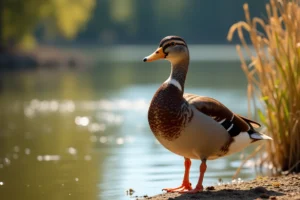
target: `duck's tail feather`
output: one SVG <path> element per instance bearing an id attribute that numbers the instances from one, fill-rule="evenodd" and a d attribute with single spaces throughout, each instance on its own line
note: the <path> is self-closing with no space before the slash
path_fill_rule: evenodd
<path id="1" fill-rule="evenodd" d="M 258 140 L 274 140 L 272 138 L 264 134 L 256 132 L 251 132 L 253 133 L 249 134 L 251 139 Z"/>

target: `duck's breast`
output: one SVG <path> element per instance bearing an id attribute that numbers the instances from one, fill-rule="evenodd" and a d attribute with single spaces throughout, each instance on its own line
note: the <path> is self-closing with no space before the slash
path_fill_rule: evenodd
<path id="1" fill-rule="evenodd" d="M 156 136 L 159 142 L 166 148 L 172 152 L 185 157 L 193 159 L 214 159 L 218 157 L 223 156 L 222 149 L 226 143 L 230 141 L 230 137 L 226 130 L 218 123 L 210 117 L 198 111 L 195 107 L 191 105 L 190 108 L 193 113 L 193 116 L 190 122 L 184 127 L 180 133 L 179 137 L 174 140 L 167 140 L 163 137 L 159 137 L 159 134 Z"/>

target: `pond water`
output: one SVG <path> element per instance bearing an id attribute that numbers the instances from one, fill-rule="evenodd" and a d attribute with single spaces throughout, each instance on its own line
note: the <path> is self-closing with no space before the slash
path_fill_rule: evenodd
<path id="1" fill-rule="evenodd" d="M 0 193 L 1 199 L 20 199 L 25 200 L 52 199 L 131 199 L 125 193 L 130 187 L 136 191 L 133 195 L 154 195 L 160 193 L 162 188 L 179 186 L 182 180 L 184 168 L 183 159 L 163 148 L 155 139 L 149 128 L 147 118 L 147 110 L 152 96 L 161 83 L 168 78 L 170 71 L 167 62 L 145 63 L 139 63 L 129 62 L 124 64 L 112 63 L 99 63 L 94 68 L 87 70 L 65 71 L 43 70 L 8 73 L 2 74 L 0 84 Z M 247 111 L 246 80 L 238 62 L 192 62 L 186 82 L 186 92 L 209 96 L 218 99 L 234 111 L 246 115 Z M 220 178 L 225 182 L 230 181 L 240 163 L 240 154 L 235 154 L 231 156 L 208 162 L 208 167 L 204 180 L 204 186 L 216 184 Z M 194 186 L 198 180 L 200 161 L 193 161 L 191 172 L 191 180 Z M 255 176 L 254 169 L 245 167 L 238 176 L 244 179 L 249 179 Z"/>

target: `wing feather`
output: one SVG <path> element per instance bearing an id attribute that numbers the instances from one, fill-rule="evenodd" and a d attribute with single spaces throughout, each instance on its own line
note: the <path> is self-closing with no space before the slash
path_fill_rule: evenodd
<path id="1" fill-rule="evenodd" d="M 237 115 L 249 124 L 254 128 L 260 128 L 261 126 L 261 124 L 257 123 L 259 122 L 254 121 L 242 116 L 239 115 Z"/>
<path id="2" fill-rule="evenodd" d="M 239 133 L 244 132 L 248 132 L 248 131 L 253 129 L 253 127 L 255 128 L 260 127 L 260 124 L 256 122 L 236 114 L 229 110 L 228 108 L 218 101 L 214 99 L 209 97 L 199 96 L 192 94 L 184 94 L 184 97 L 186 100 L 190 105 L 194 105 L 197 109 L 199 111 L 211 117 L 216 121 L 222 125 L 232 137 L 237 136 Z"/>

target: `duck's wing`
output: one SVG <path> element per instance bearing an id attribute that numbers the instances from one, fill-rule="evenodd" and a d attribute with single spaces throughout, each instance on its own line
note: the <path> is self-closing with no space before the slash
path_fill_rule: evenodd
<path id="1" fill-rule="evenodd" d="M 257 128 L 262 127 L 260 126 L 262 125 L 257 122 L 249 119 L 240 115 L 236 114 L 238 116 L 248 123 L 249 124 L 254 128 Z"/>
<path id="2" fill-rule="evenodd" d="M 212 98 L 190 94 L 184 94 L 185 99 L 190 105 L 194 105 L 197 109 L 200 113 L 201 112 L 206 115 L 211 117 L 217 122 L 225 128 L 230 135 L 230 136 L 234 137 L 238 135 L 243 132 L 248 132 L 251 138 L 252 133 L 256 132 L 253 128 L 254 125 L 258 127 L 259 123 L 253 121 L 235 114 L 231 111 L 228 108 L 218 101 Z"/>

